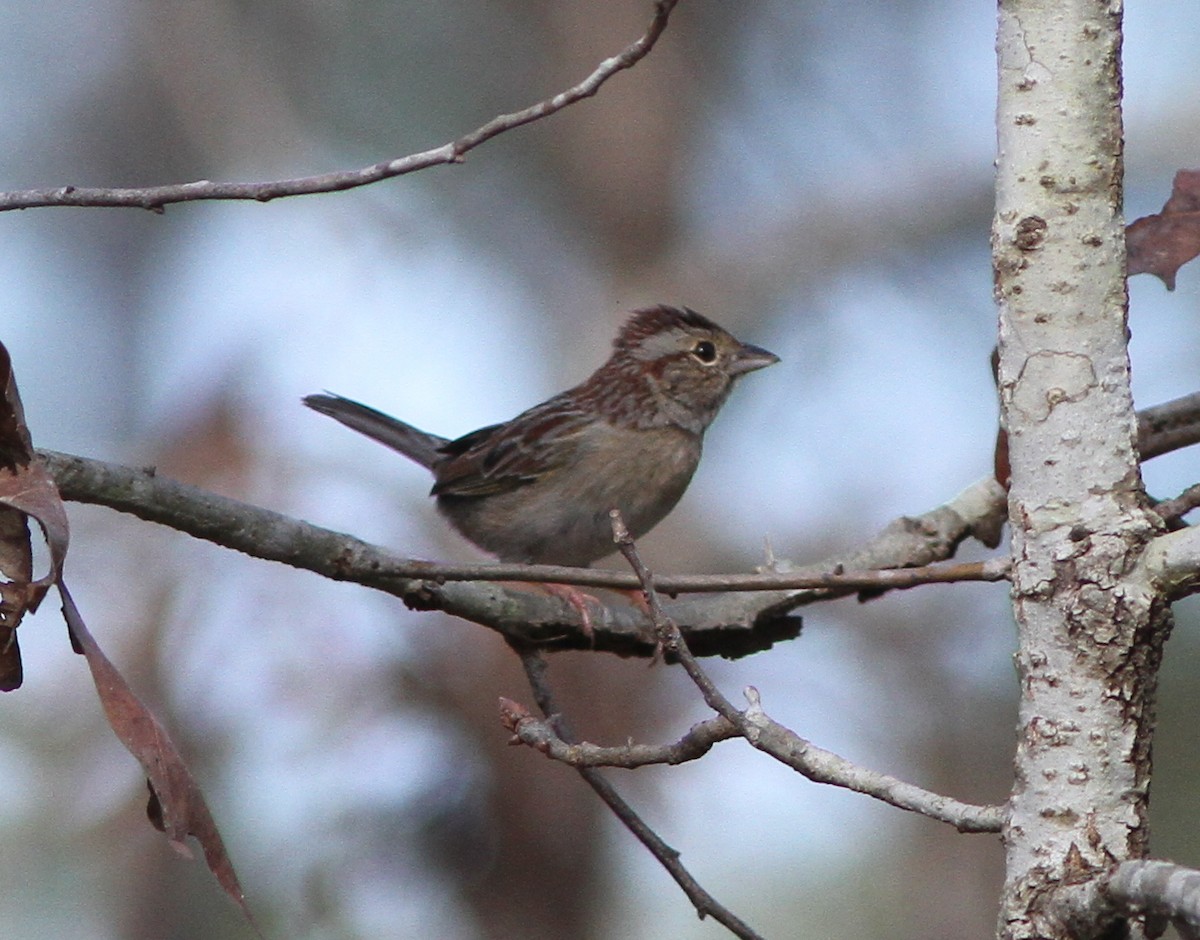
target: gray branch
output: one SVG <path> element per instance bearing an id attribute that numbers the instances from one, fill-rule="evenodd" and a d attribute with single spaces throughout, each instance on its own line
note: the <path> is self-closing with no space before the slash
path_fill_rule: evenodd
<path id="1" fill-rule="evenodd" d="M 1146 917 L 1148 936 L 1158 936 L 1169 921 L 1184 940 L 1197 940 L 1200 936 L 1200 871 L 1161 860 L 1142 859 L 1121 862 L 1104 875 L 1056 892 L 1053 911 L 1054 918 L 1067 926 L 1073 936 L 1120 935 L 1113 928 L 1134 917 Z"/>
<path id="2" fill-rule="evenodd" d="M 919 787 L 883 773 L 866 769 L 834 753 L 818 747 L 769 717 L 762 708 L 758 691 L 751 686 L 744 691 L 750 706 L 743 712 L 745 735 L 752 745 L 791 767 L 813 782 L 829 784 L 871 796 L 888 804 L 952 825 L 961 832 L 999 832 L 1004 816 L 1004 807 L 968 804 Z"/>
<path id="3" fill-rule="evenodd" d="M 1142 913 L 1169 919 L 1184 938 L 1200 937 L 1200 871 L 1160 860 L 1139 860 L 1121 863 L 1102 886 L 1111 900 L 1129 913 Z"/>
<path id="4" fill-rule="evenodd" d="M 547 649 L 592 648 L 632 656 L 653 656 L 657 645 L 645 612 L 628 603 L 606 604 L 593 614 L 593 638 L 583 632 L 577 610 L 559 597 L 494 582 L 531 580 L 625 589 L 637 588 L 637 579 L 629 573 L 550 566 L 446 565 L 408 559 L 359 539 L 156 475 L 153 469 L 137 469 L 51 451 L 38 451 L 65 499 L 107 506 L 252 556 L 307 570 L 335 580 L 350 581 L 397 596 L 414 609 L 441 610 L 494 629 L 513 641 Z M 990 477 L 973 484 L 946 503 L 918 516 L 899 518 L 857 548 L 805 567 L 777 561 L 759 575 L 662 577 L 659 583 L 663 593 L 722 592 L 672 600 L 665 605 L 696 655 L 744 656 L 798 636 L 802 622 L 790 612 L 808 603 L 862 591 L 875 592 L 937 581 L 1002 579 L 1007 566 L 1000 560 L 973 565 L 938 566 L 971 536 L 992 547 L 998 542 L 1005 515 L 1005 491 Z M 1158 454 L 1200 441 L 1200 393 L 1148 410 L 1155 422 L 1143 422 L 1140 444 Z M 1158 431 L 1170 435 L 1169 446 L 1161 444 Z"/>
<path id="5" fill-rule="evenodd" d="M 493 581 L 464 583 L 447 580 L 442 572 L 479 578 L 545 580 L 590 585 L 638 586 L 630 575 L 551 566 L 443 566 L 407 559 L 356 538 L 159 476 L 151 469 L 135 469 L 70 455 L 39 451 L 65 499 L 107 506 L 252 556 L 308 570 L 336 580 L 350 581 L 395 595 L 414 609 L 441 610 L 497 630 L 513 642 L 547 648 L 593 648 L 625 655 L 652 656 L 657 648 L 649 620 L 641 609 L 627 602 L 608 604 L 592 612 L 592 637 L 583 632 L 577 610 L 558 596 Z M 805 580 L 821 588 L 758 590 L 753 594 L 730 592 L 679 599 L 666 605 L 697 655 L 742 656 L 798 635 L 801 624 L 789 611 L 817 599 L 900 583 L 903 572 L 873 580 L 864 569 L 923 565 L 952 555 L 956 546 L 973 531 L 983 531 L 1003 509 L 1003 490 L 987 479 L 922 517 L 899 519 L 858 550 L 818 564 L 754 577 L 779 577 L 784 584 Z M 1002 563 L 972 567 L 973 572 L 991 579 L 1003 577 Z M 688 585 L 664 578 L 665 590 L 686 590 Z M 847 575 L 845 568 L 861 569 L 857 575 Z"/>
<path id="6" fill-rule="evenodd" d="M 1138 565 L 1146 575 L 1148 582 L 1156 586 L 1172 599 L 1181 597 L 1200 590 L 1200 530 L 1193 525 L 1180 530 L 1157 536 L 1147 548 Z"/>
<path id="7" fill-rule="evenodd" d="M 894 777 L 865 768 L 809 742 L 765 714 L 755 688 L 745 690 L 751 706 L 741 713 L 745 732 L 721 714 L 693 726 L 679 741 L 658 745 L 630 743 L 622 746 L 603 746 L 586 742 L 567 742 L 559 736 L 549 722 L 537 719 L 513 702 L 503 701 L 505 724 L 521 742 L 555 760 L 576 767 L 615 767 L 631 769 L 654 764 L 676 765 L 703 757 L 718 742 L 743 736 L 755 747 L 780 761 L 813 782 L 842 787 L 956 827 L 961 832 L 999 832 L 1003 811 L 1001 807 L 972 805 L 927 790 Z"/>

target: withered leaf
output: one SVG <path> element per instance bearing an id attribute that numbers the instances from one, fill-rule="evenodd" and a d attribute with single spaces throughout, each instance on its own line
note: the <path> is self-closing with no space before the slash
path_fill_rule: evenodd
<path id="1" fill-rule="evenodd" d="M 21 685 L 23 674 L 16 630 L 26 613 L 35 611 L 60 571 L 68 540 L 67 517 L 53 480 L 34 454 L 8 352 L 0 342 L 0 384 L 4 388 L 0 400 L 0 691 L 12 691 Z M 38 522 L 49 547 L 51 568 L 44 576 L 34 579 L 32 549 L 27 521 L 30 516 Z"/>
<path id="2" fill-rule="evenodd" d="M 1126 228 L 1128 274 L 1150 273 L 1160 278 L 1169 291 L 1174 289 L 1176 275 L 1180 267 L 1200 255 L 1200 170 L 1179 170 L 1174 178 L 1171 194 L 1160 213 L 1137 219 Z"/>
<path id="3" fill-rule="evenodd" d="M 0 382 L 5 390 L 0 403 L 0 574 L 11 580 L 0 582 L 0 690 L 12 690 L 21 684 L 21 665 L 15 629 L 26 612 L 35 610 L 52 584 L 58 585 L 72 646 L 85 656 L 103 708 L 113 731 L 145 769 L 151 792 L 150 818 L 183 854 L 191 856 L 186 837 L 194 836 L 202 847 L 209 868 L 254 929 L 258 932 L 210 811 L 192 775 L 161 724 L 139 700 L 89 632 L 61 576 L 69 540 L 68 518 L 53 480 L 33 450 L 7 349 L 0 343 Z M 31 545 L 27 519 L 32 517 L 39 523 L 49 548 L 50 569 L 44 577 L 33 580 Z"/>
<path id="4" fill-rule="evenodd" d="M 208 866 L 225 892 L 233 899 L 249 923 L 258 931 L 222 839 L 202 793 L 166 730 L 133 691 L 88 630 L 62 578 L 57 584 L 63 603 L 63 613 L 73 640 L 83 652 L 109 723 L 120 740 L 142 766 L 147 776 L 151 799 L 146 812 L 155 826 L 165 833 L 175 848 L 186 857 L 192 857 L 186 837 L 193 836 L 201 846 Z"/>

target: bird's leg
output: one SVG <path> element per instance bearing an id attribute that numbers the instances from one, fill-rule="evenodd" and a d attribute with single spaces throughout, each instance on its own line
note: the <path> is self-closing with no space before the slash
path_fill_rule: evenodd
<path id="1" fill-rule="evenodd" d="M 576 586 L 551 582 L 540 582 L 539 586 L 552 595 L 560 598 L 579 613 L 581 629 L 590 646 L 594 647 L 595 643 L 594 629 L 588 607 L 588 602 L 594 603 L 598 607 L 603 609 L 603 603 L 595 596 L 580 590 Z"/>

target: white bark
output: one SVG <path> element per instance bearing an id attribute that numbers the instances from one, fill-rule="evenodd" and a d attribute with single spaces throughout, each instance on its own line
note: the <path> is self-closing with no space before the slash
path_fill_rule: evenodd
<path id="1" fill-rule="evenodd" d="M 1007 874 L 999 934 L 1011 938 L 1066 937 L 1066 926 L 1054 915 L 1054 889 L 1098 874 L 1117 862 L 1143 855 L 1154 676 L 1169 620 L 1165 606 L 1140 561 L 1157 521 L 1145 508 L 1135 446 L 1136 424 L 1129 387 L 1123 223 L 1121 215 L 1120 3 L 1091 0 L 1001 0 L 999 24 L 998 182 L 993 244 L 1001 344 L 999 379 L 1012 468 L 1009 512 L 1013 535 L 1013 600 L 1020 633 L 1017 661 L 1021 698 L 1014 786 L 1006 832 Z"/>

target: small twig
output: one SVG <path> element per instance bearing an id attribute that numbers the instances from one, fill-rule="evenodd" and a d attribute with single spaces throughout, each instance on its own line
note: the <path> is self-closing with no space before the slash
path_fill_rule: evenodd
<path id="1" fill-rule="evenodd" d="M 761 936 L 712 897 L 694 878 L 680 862 L 680 853 L 654 832 L 619 795 L 598 770 L 587 766 L 577 766 L 576 770 L 617 817 L 660 863 L 681 888 L 694 906 L 701 919 L 711 916 L 736 936 L 748 940 L 762 940 Z M 538 652 L 517 649 L 536 702 L 543 714 L 557 726 L 559 737 L 565 742 L 573 742 L 575 737 L 558 708 L 546 676 L 546 662 Z M 502 709 L 507 707 L 502 701 Z"/>
<path id="2" fill-rule="evenodd" d="M 517 703 L 501 698 L 501 713 L 504 724 L 521 742 L 541 752 L 550 758 L 573 767 L 613 767 L 629 769 L 658 764 L 677 765 L 701 758 L 718 742 L 741 736 L 738 730 L 722 717 L 716 716 L 694 725 L 679 741 L 661 745 L 637 744 L 631 743 L 623 746 L 607 747 L 585 742 L 567 742 L 549 721 L 539 720 Z"/>
<path id="3" fill-rule="evenodd" d="M 1003 818 L 1003 808 L 969 804 L 926 790 L 893 777 L 861 767 L 835 754 L 817 747 L 766 715 L 756 689 L 749 687 L 745 692 L 750 707 L 744 712 L 739 710 L 721 693 L 691 653 L 679 628 L 664 612 L 655 587 L 653 575 L 642 561 L 618 511 L 611 512 L 614 537 L 622 553 L 641 581 L 656 629 L 668 653 L 676 658 L 697 686 L 709 707 L 733 726 L 752 745 L 791 767 L 812 781 L 843 787 L 954 826 L 961 832 L 995 832 L 1000 830 Z"/>
<path id="4" fill-rule="evenodd" d="M 579 101 L 592 96 L 614 75 L 635 65 L 649 53 L 667 26 L 668 19 L 678 0 L 657 0 L 652 20 L 645 34 L 614 56 L 604 60 L 586 79 L 562 92 L 516 112 L 498 116 L 474 130 L 441 147 L 373 164 L 364 168 L 291 179 L 252 183 L 200 181 L 140 188 L 97 188 L 66 185 L 52 189 L 0 192 L 0 211 L 41 207 L 130 207 L 161 212 L 167 204 L 206 200 L 251 200 L 265 202 L 281 197 L 348 190 L 438 165 L 462 163 L 467 152 L 500 134 L 547 117 Z"/>
<path id="5" fill-rule="evenodd" d="M 887 774 L 865 768 L 834 753 L 818 747 L 769 717 L 762 708 L 758 690 L 748 686 L 745 692 L 750 707 L 743 713 L 744 734 L 752 745 L 788 765 L 811 781 L 840 787 L 872 797 L 888 804 L 953 826 L 963 833 L 1000 832 L 1005 810 L 1002 806 L 969 804 L 917 786 Z"/>

